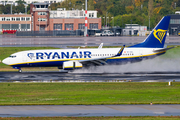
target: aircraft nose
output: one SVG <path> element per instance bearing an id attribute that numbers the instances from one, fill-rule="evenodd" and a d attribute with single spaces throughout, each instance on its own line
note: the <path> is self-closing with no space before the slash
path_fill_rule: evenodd
<path id="1" fill-rule="evenodd" d="M 9 64 L 9 60 L 7 58 L 3 60 L 2 63 L 6 64 L 7 66 Z"/>

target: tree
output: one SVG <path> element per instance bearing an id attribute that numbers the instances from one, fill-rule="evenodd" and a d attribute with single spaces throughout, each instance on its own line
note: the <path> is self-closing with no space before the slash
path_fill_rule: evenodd
<path id="1" fill-rule="evenodd" d="M 16 13 L 25 13 L 25 6 L 22 4 L 17 5 L 19 6 L 13 6 L 13 11 L 11 12 Z M 27 6 L 27 8 L 28 8 L 28 7 Z M 28 9 L 27 10 L 28 12 Z"/>
<path id="2" fill-rule="evenodd" d="M 22 0 L 18 0 L 18 1 L 15 2 L 19 4 L 17 5 L 25 3 L 27 3 Z"/>
<path id="3" fill-rule="evenodd" d="M 138 7 L 139 7 L 143 4 L 144 0 L 135 0 L 135 6 Z"/>
<path id="4" fill-rule="evenodd" d="M 4 13 L 5 6 L 4 5 L 0 5 L 0 14 Z"/>
<path id="5" fill-rule="evenodd" d="M 127 13 L 132 13 L 134 9 L 134 7 L 132 6 L 128 6 L 125 8 Z"/>
<path id="6" fill-rule="evenodd" d="M 52 9 L 50 10 L 57 10 L 58 7 L 60 7 L 60 3 L 53 3 L 48 7 Z"/>
<path id="7" fill-rule="evenodd" d="M 3 13 L 6 14 L 10 14 L 11 12 L 11 5 L 6 5 L 3 10 Z"/>

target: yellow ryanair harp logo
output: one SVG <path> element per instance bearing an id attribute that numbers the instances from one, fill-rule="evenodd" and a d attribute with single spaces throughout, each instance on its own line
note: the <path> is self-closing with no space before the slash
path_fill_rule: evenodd
<path id="1" fill-rule="evenodd" d="M 162 41 L 165 35 L 167 30 L 157 29 L 159 30 L 154 29 L 153 36 L 154 34 L 154 37 L 160 41 L 161 44 L 162 42 Z"/>

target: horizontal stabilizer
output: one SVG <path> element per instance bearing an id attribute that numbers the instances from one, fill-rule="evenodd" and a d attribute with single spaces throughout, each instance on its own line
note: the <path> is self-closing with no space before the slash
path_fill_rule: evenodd
<path id="1" fill-rule="evenodd" d="M 169 47 L 171 48 L 167 48 L 157 49 L 153 50 L 153 52 L 159 52 L 168 50 L 173 48 L 175 47 Z"/>

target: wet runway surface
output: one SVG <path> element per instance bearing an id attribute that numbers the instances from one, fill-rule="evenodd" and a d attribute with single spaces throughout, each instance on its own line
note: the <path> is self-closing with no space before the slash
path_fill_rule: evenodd
<path id="1" fill-rule="evenodd" d="M 133 45 L 144 41 L 146 37 L 132 36 L 122 36 L 104 37 L 17 37 L 14 35 L 0 35 L 0 47 L 29 47 L 36 46 L 34 47 L 41 46 L 50 46 L 60 48 L 65 48 L 68 46 L 99 46 L 100 43 L 104 43 L 104 46 L 121 46 L 125 44 L 127 46 Z M 178 36 L 168 36 L 166 39 L 166 44 L 169 45 L 180 45 L 180 41 L 179 43 L 180 37 Z"/>
<path id="2" fill-rule="evenodd" d="M 136 72 L 116 73 L 75 73 L 57 72 L 50 72 L 45 71 L 47 72 L 24 72 L 20 73 L 16 72 L 0 72 L 0 82 L 130 82 L 128 81 L 135 82 L 157 82 L 180 81 L 180 72 Z"/>
<path id="3" fill-rule="evenodd" d="M 42 117 L 47 116 L 45 117 L 60 116 L 73 116 L 77 117 L 88 116 L 176 116 L 180 115 L 180 105 L 57 105 L 55 106 L 0 106 L 0 117 Z"/>

